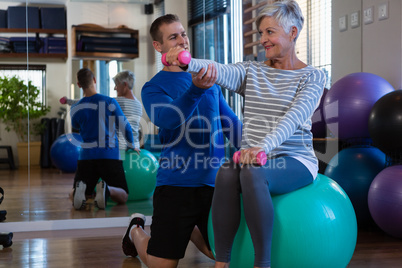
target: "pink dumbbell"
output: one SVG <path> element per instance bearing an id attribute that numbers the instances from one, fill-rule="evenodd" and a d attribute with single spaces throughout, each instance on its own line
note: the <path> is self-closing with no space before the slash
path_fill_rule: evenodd
<path id="1" fill-rule="evenodd" d="M 257 164 L 262 166 L 266 164 L 267 160 L 267 156 L 266 156 L 265 152 L 259 152 L 256 157 L 257 163 Z M 236 151 L 233 156 L 233 160 L 235 163 L 239 163 L 240 159 L 241 151 Z"/>
<path id="2" fill-rule="evenodd" d="M 188 65 L 190 63 L 191 59 L 191 54 L 187 51 L 183 51 L 179 53 L 178 57 L 178 61 L 183 65 Z M 163 64 L 163 65 L 167 66 L 171 66 L 170 65 L 166 60 L 166 54 L 165 52 L 162 56 L 161 60 Z"/>
<path id="3" fill-rule="evenodd" d="M 61 104 L 66 104 L 67 103 L 67 99 L 64 95 L 64 97 L 60 98 L 60 100 L 59 100 Z"/>

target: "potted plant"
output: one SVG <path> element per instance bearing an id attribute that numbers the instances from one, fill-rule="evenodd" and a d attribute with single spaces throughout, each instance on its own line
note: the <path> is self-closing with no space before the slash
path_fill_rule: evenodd
<path id="1" fill-rule="evenodd" d="M 31 165 L 39 165 L 41 141 L 37 141 L 39 136 L 44 130 L 44 125 L 40 122 L 40 118 L 44 116 L 50 111 L 50 107 L 45 105 L 38 99 L 40 91 L 37 87 L 33 85 L 31 81 L 28 81 L 28 85 L 24 84 L 24 81 L 15 76 L 10 78 L 5 76 L 6 77 L 0 77 L 0 119 L 5 125 L 5 131 L 14 131 L 18 138 L 17 148 L 20 166 L 28 165 L 28 144 L 30 145 Z M 20 151 L 20 149 L 24 150 L 25 147 L 26 152 Z M 38 156 L 34 156 L 36 152 Z"/>

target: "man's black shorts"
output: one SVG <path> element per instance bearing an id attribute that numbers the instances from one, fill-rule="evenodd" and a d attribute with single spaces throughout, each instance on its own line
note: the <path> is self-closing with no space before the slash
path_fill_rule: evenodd
<path id="1" fill-rule="evenodd" d="M 74 180 L 74 186 L 76 181 L 82 180 L 87 186 L 86 191 L 86 195 L 92 195 L 97 182 L 100 178 L 105 181 L 107 185 L 124 189 L 128 194 L 128 188 L 126 180 L 122 161 L 114 159 L 96 159 L 92 160 L 78 160 L 78 164 L 76 174 Z"/>
<path id="2" fill-rule="evenodd" d="M 214 188 L 209 186 L 199 187 L 186 187 L 164 186 L 158 186 L 155 190 L 153 198 L 153 204 L 154 208 L 151 227 L 151 237 L 149 241 L 147 252 L 150 255 L 162 258 L 177 259 L 183 258 L 194 227 L 198 226 L 207 245 L 209 247 L 207 228 Z"/>

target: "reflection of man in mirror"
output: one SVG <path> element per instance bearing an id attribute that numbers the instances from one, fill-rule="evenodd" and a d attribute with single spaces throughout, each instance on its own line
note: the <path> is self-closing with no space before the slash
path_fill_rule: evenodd
<path id="1" fill-rule="evenodd" d="M 120 72 L 113 78 L 115 85 L 114 89 L 116 90 L 117 94 L 116 100 L 120 106 L 123 112 L 127 119 L 126 123 L 128 122 L 132 127 L 134 139 L 135 151 L 140 152 L 140 122 L 142 115 L 142 105 L 140 101 L 134 96 L 133 91 L 134 84 L 135 80 L 135 76 L 133 72 L 126 70 L 121 72 Z M 123 131 L 119 131 L 118 134 L 119 146 L 120 150 L 125 150 L 127 147 L 127 142 L 123 135 Z M 65 104 L 72 105 L 78 102 L 80 100 L 69 99 L 65 96 L 60 99 L 61 104 Z M 118 128 L 121 130 L 125 128 L 123 125 Z"/>
<path id="2" fill-rule="evenodd" d="M 177 66 L 166 66 L 142 87 L 142 99 L 144 107 L 153 124 L 159 127 L 159 138 L 162 145 L 162 149 L 157 177 L 157 184 L 153 198 L 153 215 L 151 229 L 152 237 L 144 231 L 145 216 L 138 213 L 133 214 L 122 244 L 125 255 L 134 257 L 138 255 L 148 267 L 176 267 L 180 259 L 184 257 L 186 248 L 190 240 L 208 257 L 213 258 L 208 240 L 207 229 L 208 218 L 214 190 L 216 173 L 219 167 L 216 163 L 223 163 L 225 156 L 225 136 L 235 147 L 240 147 L 241 131 L 242 125 L 225 100 L 219 87 L 215 85 L 216 73 L 208 69 L 204 75 L 204 69 L 194 77 Z M 153 45 L 156 51 L 163 54 L 176 47 L 180 47 L 189 51 L 189 39 L 183 26 L 176 15 L 169 14 L 158 18 L 151 24 L 150 33 L 153 39 Z M 199 163 L 203 160 L 207 161 L 207 166 Z"/>
<path id="3" fill-rule="evenodd" d="M 135 149 L 134 141 L 131 127 L 116 100 L 96 92 L 96 80 L 91 70 L 84 68 L 78 71 L 77 76 L 78 86 L 83 89 L 83 98 L 73 105 L 71 109 L 71 120 L 73 128 L 78 129 L 83 140 L 74 181 L 73 191 L 70 196 L 73 200 L 73 205 L 75 209 L 80 210 L 85 208 L 87 196 L 92 196 L 93 192 L 96 186 L 96 195 L 93 203 L 100 209 L 105 209 L 108 197 L 119 204 L 127 202 L 128 196 L 128 190 L 118 144 L 117 129 L 121 126 L 125 126 L 124 132 L 128 147 Z M 85 144 L 91 144 L 91 146 L 85 146 Z"/>

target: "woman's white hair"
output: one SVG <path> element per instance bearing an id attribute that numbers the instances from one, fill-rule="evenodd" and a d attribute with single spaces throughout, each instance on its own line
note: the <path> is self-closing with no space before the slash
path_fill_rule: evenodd
<path id="1" fill-rule="evenodd" d="M 292 27 L 295 26 L 298 31 L 297 35 L 293 41 L 296 41 L 303 27 L 304 22 L 304 18 L 301 10 L 298 4 L 295 0 L 281 0 L 267 5 L 258 15 L 256 19 L 256 25 L 258 30 L 262 20 L 262 19 L 266 17 L 271 17 L 275 19 L 280 26 L 284 29 L 286 33 L 289 33 Z"/>
<path id="2" fill-rule="evenodd" d="M 119 72 L 114 78 L 113 76 L 113 81 L 120 84 L 124 82 L 126 82 L 130 90 L 131 89 L 132 91 L 134 84 L 135 80 L 135 76 L 133 72 L 127 70 L 125 71 Z"/>

